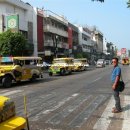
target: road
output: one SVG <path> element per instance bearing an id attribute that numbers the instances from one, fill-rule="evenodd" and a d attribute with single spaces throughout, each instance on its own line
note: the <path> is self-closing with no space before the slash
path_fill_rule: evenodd
<path id="1" fill-rule="evenodd" d="M 121 101 L 123 112 L 114 114 L 111 111 L 114 104 L 114 100 L 112 94 L 110 79 L 110 75 L 112 70 L 112 66 L 111 65 L 104 68 L 92 68 L 86 71 L 82 72 L 76 72 L 71 75 L 63 76 L 55 76 L 49 77 L 47 72 L 44 75 L 44 79 L 40 79 L 33 83 L 27 81 L 19 84 L 14 84 L 12 88 L 0 89 L 0 95 L 4 95 L 10 97 L 15 101 L 17 114 L 21 116 L 25 116 L 24 111 L 24 103 L 23 96 L 26 95 L 27 99 L 27 109 L 29 117 L 29 124 L 31 130 L 114 130 L 130 130 L 130 124 L 129 122 L 130 118 L 130 75 L 129 71 L 130 67 L 128 66 L 122 66 L 122 72 L 123 78 L 126 84 L 126 88 L 124 92 L 121 93 Z"/>

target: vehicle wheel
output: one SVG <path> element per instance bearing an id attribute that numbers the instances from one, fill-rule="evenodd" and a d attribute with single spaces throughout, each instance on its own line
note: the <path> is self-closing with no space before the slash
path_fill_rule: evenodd
<path id="1" fill-rule="evenodd" d="M 60 70 L 60 75 L 63 75 L 61 76 L 65 75 L 65 70 L 63 69 Z"/>
<path id="2" fill-rule="evenodd" d="M 35 81 L 37 77 L 35 73 L 30 80 L 33 81 Z"/>
<path id="3" fill-rule="evenodd" d="M 70 76 L 72 74 L 72 70 L 70 70 L 69 72 Z"/>
<path id="4" fill-rule="evenodd" d="M 12 82 L 12 78 L 9 76 L 5 76 L 4 78 L 3 76 L 2 82 L 2 86 L 5 87 L 11 87 Z"/>
<path id="5" fill-rule="evenodd" d="M 49 72 L 49 76 L 52 76 L 53 75 L 52 72 Z"/>

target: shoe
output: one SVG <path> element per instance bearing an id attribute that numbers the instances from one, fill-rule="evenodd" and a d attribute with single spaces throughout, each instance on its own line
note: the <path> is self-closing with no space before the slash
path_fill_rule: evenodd
<path id="1" fill-rule="evenodd" d="M 115 107 L 113 107 L 112 110 L 117 108 Z"/>
<path id="2" fill-rule="evenodd" d="M 113 109 L 112 112 L 113 113 L 119 113 L 123 111 L 121 110 Z"/>

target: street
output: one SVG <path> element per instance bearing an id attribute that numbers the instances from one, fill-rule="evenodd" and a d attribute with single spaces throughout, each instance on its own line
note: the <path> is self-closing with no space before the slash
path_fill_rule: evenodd
<path id="1" fill-rule="evenodd" d="M 14 100 L 16 104 L 16 109 L 17 115 L 25 117 L 24 106 L 24 94 L 27 98 L 27 109 L 28 115 L 29 120 L 30 130 L 115 130 L 130 130 L 130 124 L 129 122 L 130 118 L 130 74 L 129 72 L 130 66 L 121 66 L 123 79 L 125 81 L 126 85 L 125 91 L 121 93 L 121 102 L 123 111 L 120 113 L 113 114 L 111 111 L 114 106 L 114 100 L 112 94 L 110 78 L 112 67 L 111 65 L 102 68 L 98 68 L 92 67 L 86 71 L 79 72 L 75 72 L 71 75 L 61 76 L 56 75 L 49 77 L 47 72 L 44 73 L 44 78 L 32 83 L 28 81 L 22 82 L 19 84 L 15 84 L 10 88 L 0 88 L 0 95 L 8 96 Z"/>

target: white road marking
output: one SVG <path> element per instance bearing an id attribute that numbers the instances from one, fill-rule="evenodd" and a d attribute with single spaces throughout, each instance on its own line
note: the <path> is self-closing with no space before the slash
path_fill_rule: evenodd
<path id="1" fill-rule="evenodd" d="M 63 105 L 68 101 L 78 96 L 79 94 L 80 93 L 76 93 L 74 94 L 69 97 L 65 98 L 62 100 L 55 106 L 54 107 L 44 111 L 42 111 L 35 116 L 32 120 L 34 121 L 38 120 L 38 118 L 42 115 L 46 115 L 53 111 L 57 109 Z"/>
<path id="2" fill-rule="evenodd" d="M 125 114 L 122 115 L 124 119 L 123 121 L 122 130 L 130 130 L 130 96 L 124 96 L 124 106 L 123 113 Z"/>
<path id="3" fill-rule="evenodd" d="M 51 109 L 44 111 L 43 114 L 47 114 L 57 109 L 67 102 L 68 101 L 77 96 L 78 96 L 77 92 L 76 94 L 73 94 L 73 95 L 69 97 L 64 99 L 58 103 L 59 104 L 55 106 Z"/>
<path id="4" fill-rule="evenodd" d="M 109 118 L 113 117 L 114 114 L 111 112 L 111 110 L 114 105 L 114 100 L 112 96 L 106 108 L 100 118 L 96 123 L 94 126 L 93 130 L 107 130 L 108 127 L 111 121 L 111 119 Z"/>
<path id="5" fill-rule="evenodd" d="M 92 83 L 93 83 L 101 79 L 103 77 L 100 77 L 96 79 L 91 82 Z"/>
<path id="6" fill-rule="evenodd" d="M 18 93 L 23 92 L 23 90 L 15 90 L 13 91 L 6 92 L 0 95 L 4 96 L 7 96 Z"/>

